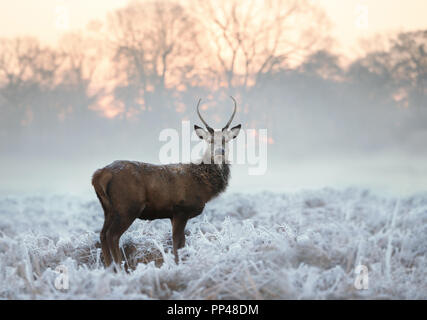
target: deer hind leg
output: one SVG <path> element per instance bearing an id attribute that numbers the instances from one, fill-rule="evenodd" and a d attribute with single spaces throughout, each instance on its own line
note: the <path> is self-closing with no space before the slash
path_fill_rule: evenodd
<path id="1" fill-rule="evenodd" d="M 103 255 L 105 264 L 107 267 L 111 265 L 112 259 L 109 245 L 106 238 L 106 234 L 110 226 L 112 221 L 113 211 L 111 204 L 109 195 L 107 194 L 107 190 L 113 175 L 109 172 L 101 169 L 96 171 L 93 176 L 92 181 L 96 194 L 100 202 L 104 212 L 104 222 L 103 227 L 100 234 L 100 238 Z"/>
<path id="2" fill-rule="evenodd" d="M 124 219 L 118 215 L 115 215 L 112 222 L 110 227 L 107 232 L 107 241 L 113 257 L 114 262 L 117 268 L 120 268 L 122 259 L 119 244 L 120 238 L 122 234 L 126 231 L 135 219 Z"/>
<path id="3" fill-rule="evenodd" d="M 107 267 L 111 265 L 112 259 L 110 250 L 106 237 L 107 232 L 112 222 L 112 217 L 113 215 L 110 208 L 109 203 L 105 203 L 106 201 L 102 198 L 98 192 L 96 194 L 102 206 L 104 213 L 104 223 L 100 234 L 100 238 L 103 256 L 104 258 L 104 262 L 106 266 Z"/>
<path id="4" fill-rule="evenodd" d="M 175 261 L 178 265 L 179 258 L 178 253 L 178 249 L 179 249 L 185 246 L 185 236 L 184 232 L 186 224 L 188 220 L 187 218 L 179 215 L 174 216 L 172 220 L 172 232 L 173 246 L 173 250 L 175 258 Z"/>
<path id="5" fill-rule="evenodd" d="M 102 230 L 100 234 L 100 236 L 102 251 L 104 259 L 104 262 L 107 268 L 108 267 L 110 266 L 112 262 L 112 258 L 110 248 L 107 239 L 107 232 L 110 227 L 113 220 L 112 214 L 107 214 L 106 212 L 104 222 Z"/>
<path id="6" fill-rule="evenodd" d="M 110 226 L 106 234 L 107 242 L 111 251 L 115 263 L 119 269 L 122 261 L 120 248 L 119 245 L 120 238 L 124 232 L 128 229 L 138 216 L 139 215 L 127 214 L 123 214 L 121 215 L 116 213 L 113 218 Z"/>

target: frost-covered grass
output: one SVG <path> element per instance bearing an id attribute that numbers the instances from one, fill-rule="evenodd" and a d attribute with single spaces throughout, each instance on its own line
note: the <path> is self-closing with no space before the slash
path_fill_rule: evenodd
<path id="1" fill-rule="evenodd" d="M 203 214 L 187 224 L 187 246 L 181 250 L 182 263 L 175 265 L 171 251 L 171 229 L 169 220 L 136 221 L 122 237 L 121 245 L 133 270 L 129 273 L 116 273 L 104 269 L 99 241 L 99 232 L 103 222 L 103 212 L 97 200 L 70 196 L 16 197 L 0 197 L 0 299 L 258 299 L 427 299 L 427 195 L 415 195 L 402 198 L 382 197 L 365 190 L 355 189 L 342 190 L 323 189 L 289 194 L 260 193 L 256 194 L 226 194 L 208 204 Z M 356 277 L 355 268 L 360 263 L 369 268 L 369 290 L 358 290 L 353 286 Z M 57 290 L 54 284 L 58 274 L 55 269 L 59 264 L 68 268 L 69 290 Z"/>

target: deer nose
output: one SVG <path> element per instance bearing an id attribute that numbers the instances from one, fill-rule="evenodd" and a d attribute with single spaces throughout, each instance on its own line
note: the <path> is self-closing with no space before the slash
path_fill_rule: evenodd
<path id="1" fill-rule="evenodd" d="M 215 151 L 215 155 L 225 155 L 225 150 L 222 148 L 217 148 Z"/>

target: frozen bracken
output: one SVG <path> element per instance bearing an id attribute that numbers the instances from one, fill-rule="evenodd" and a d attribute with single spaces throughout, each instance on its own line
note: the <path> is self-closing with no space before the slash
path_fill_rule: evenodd
<path id="1" fill-rule="evenodd" d="M 191 220 L 187 226 L 187 245 L 181 251 L 182 261 L 176 266 L 171 249 L 171 228 L 169 220 L 136 221 L 121 238 L 121 246 L 130 267 L 129 273 L 104 270 L 99 240 L 99 234 L 103 221 L 103 212 L 96 198 L 54 195 L 42 196 L 10 196 L 0 198 L 0 298 L 5 299 L 293 299 L 427 299 L 427 194 L 421 194 L 402 197 L 380 196 L 367 190 L 355 189 L 338 190 L 326 189 L 280 194 L 267 192 L 255 194 L 226 194 L 208 203 L 202 215 Z M 358 265 L 365 265 L 368 271 L 364 289 L 356 286 Z"/>

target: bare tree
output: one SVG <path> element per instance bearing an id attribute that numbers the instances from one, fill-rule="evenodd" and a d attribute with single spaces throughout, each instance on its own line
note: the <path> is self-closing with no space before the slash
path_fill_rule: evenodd
<path id="1" fill-rule="evenodd" d="M 392 43 L 390 55 L 394 63 L 393 74 L 398 86 L 402 88 L 408 92 L 408 95 L 413 97 L 412 102 L 418 107 L 426 107 L 427 87 L 427 30 L 410 32 L 400 34 Z"/>
<path id="2" fill-rule="evenodd" d="M 26 82 L 38 83 L 45 86 L 50 86 L 54 85 L 55 78 L 58 68 L 62 62 L 62 57 L 58 52 L 48 47 L 42 47 L 36 38 L 15 38 L 13 39 L 4 39 L 0 41 L 0 82 L 4 85 L 10 88 L 12 87 L 16 88 Z"/>
<path id="3" fill-rule="evenodd" d="M 388 47 L 379 48 L 369 53 L 364 57 L 354 62 L 352 68 L 359 77 L 364 76 L 363 81 L 367 86 L 372 86 L 368 79 L 374 79 L 376 90 L 379 94 L 379 83 L 383 83 L 382 86 L 387 87 L 389 93 L 381 95 L 385 98 L 389 98 L 392 94 L 395 100 L 401 104 L 407 107 L 412 104 L 415 106 L 425 106 L 424 101 L 427 95 L 427 31 L 414 31 L 401 33 L 390 39 Z"/>
<path id="4" fill-rule="evenodd" d="M 17 38 L 13 39 L 4 39 L 0 41 L 0 81 L 1 87 L 0 94 L 7 110 L 5 111 L 8 123 L 13 124 L 18 127 L 32 118 L 39 117 L 45 117 L 51 112 L 52 105 L 47 97 L 43 93 L 52 89 L 56 83 L 59 67 L 62 63 L 63 59 L 62 55 L 55 50 L 48 47 L 43 47 L 35 38 Z"/>
<path id="5" fill-rule="evenodd" d="M 106 56 L 105 51 L 99 40 L 77 32 L 73 32 L 65 35 L 60 41 L 59 45 L 60 51 L 64 57 L 64 62 L 61 69 L 61 82 L 63 89 L 73 96 L 63 103 L 72 104 L 71 111 L 75 117 L 80 117 L 89 113 L 89 108 L 97 99 L 102 93 L 103 89 L 94 83 L 95 73 L 100 67 L 103 60 Z"/>
<path id="6" fill-rule="evenodd" d="M 60 50 L 64 55 L 65 59 L 64 63 L 63 74 L 64 81 L 82 85 L 82 86 L 86 86 L 90 83 L 99 64 L 98 63 L 102 55 L 101 46 L 95 39 L 83 36 L 83 34 L 75 32 L 67 34 L 61 39 L 59 44 Z"/>
<path id="7" fill-rule="evenodd" d="M 166 1 L 155 1 L 151 2 L 134 2 L 122 9 L 117 10 L 109 17 L 110 38 L 115 54 L 115 60 L 129 85 L 135 85 L 137 93 L 143 95 L 145 104 L 149 103 L 148 99 L 151 92 L 155 91 L 157 96 L 161 97 L 169 86 L 184 86 L 196 75 L 197 55 L 199 48 L 197 38 L 196 21 L 189 15 L 184 7 L 174 2 Z"/>
<path id="8" fill-rule="evenodd" d="M 252 0 L 244 1 L 238 0 L 216 1 L 197 0 L 201 18 L 212 39 L 209 48 L 213 53 L 217 66 L 221 71 L 222 79 L 229 88 L 240 86 L 246 87 L 257 83 L 265 75 L 285 66 L 295 64 L 308 54 L 315 51 L 324 45 L 328 35 L 324 32 L 329 26 L 324 13 L 307 1 L 285 0 L 270 0 L 263 2 Z"/>

